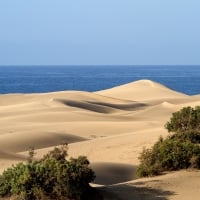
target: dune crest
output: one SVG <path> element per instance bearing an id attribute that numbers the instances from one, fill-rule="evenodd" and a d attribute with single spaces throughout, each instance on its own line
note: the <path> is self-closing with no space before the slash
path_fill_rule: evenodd
<path id="1" fill-rule="evenodd" d="M 110 97 L 114 98 L 118 98 L 126 100 L 130 100 L 141 101 L 151 100 L 169 98 L 179 98 L 186 97 L 188 96 L 179 92 L 174 91 L 158 83 L 154 82 L 150 80 L 140 80 L 138 81 L 133 82 L 123 85 L 119 86 L 109 89 L 96 92 L 96 94 L 104 95 Z"/>
<path id="2" fill-rule="evenodd" d="M 140 86 L 151 87 L 155 87 L 160 88 L 158 87 L 163 88 L 167 88 L 167 87 L 163 85 L 158 83 L 151 80 L 145 79 L 141 80 L 135 81 L 134 82 L 126 84 L 127 85 L 131 85 L 132 84 L 133 86 L 133 83 L 136 87 L 137 85 Z"/>

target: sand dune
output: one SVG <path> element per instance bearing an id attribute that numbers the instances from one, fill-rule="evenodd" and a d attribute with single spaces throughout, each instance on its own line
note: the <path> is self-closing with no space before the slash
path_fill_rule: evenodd
<path id="1" fill-rule="evenodd" d="M 106 90 L 92 93 L 80 91 L 68 91 L 38 94 L 18 94 L 0 95 L 0 172 L 10 165 L 19 161 L 23 161 L 26 157 L 28 148 L 33 145 L 37 150 L 36 156 L 40 157 L 55 146 L 65 142 L 69 142 L 69 154 L 76 157 L 80 155 L 84 155 L 88 157 L 97 175 L 95 184 L 104 185 L 98 189 L 103 192 L 104 199 L 118 199 L 122 200 L 137 199 L 190 199 L 189 195 L 193 194 L 193 199 L 198 199 L 200 192 L 192 186 L 196 183 L 197 187 L 200 181 L 199 172 L 181 172 L 171 173 L 164 176 L 147 179 L 143 179 L 135 180 L 135 166 L 139 163 L 138 157 L 143 147 L 150 147 L 157 140 L 160 135 L 166 136 L 168 134 L 163 125 L 169 120 L 171 113 L 176 111 L 185 106 L 195 106 L 200 105 L 200 95 L 190 96 L 174 91 L 162 85 L 149 80 L 142 80 Z"/>
<path id="2" fill-rule="evenodd" d="M 10 160 L 16 160 L 21 161 L 19 160 L 23 160 L 26 158 L 24 156 L 11 153 L 7 152 L 5 152 L 2 150 L 0 150 L 0 155 L 1 159 Z"/>
<path id="3" fill-rule="evenodd" d="M 24 151 L 26 151 L 31 147 L 33 147 L 37 149 L 54 146 L 66 142 L 70 143 L 82 141 L 87 140 L 79 136 L 72 135 L 65 133 L 45 132 L 39 132 L 29 131 L 28 133 L 23 131 L 13 134 L 6 134 L 0 135 L 0 148 L 3 149 L 7 149 L 11 152 L 16 152 L 16 153 Z M 5 144 L 5 141 L 9 141 L 7 142 Z"/>
<path id="4" fill-rule="evenodd" d="M 97 94 L 103 95 L 114 98 L 118 98 L 128 100 L 141 101 L 157 99 L 172 98 L 178 98 L 187 96 L 181 93 L 177 92 L 176 92 L 158 83 L 148 80 L 141 80 L 139 81 L 138 81 L 113 88 L 102 91 L 97 92 Z"/>

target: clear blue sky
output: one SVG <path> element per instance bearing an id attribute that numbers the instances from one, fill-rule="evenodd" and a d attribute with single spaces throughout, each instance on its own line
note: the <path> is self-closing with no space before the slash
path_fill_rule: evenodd
<path id="1" fill-rule="evenodd" d="M 132 65 L 162 64 L 200 64 L 200 0 L 5 0 L 0 1 L 0 65 L 38 65 L 42 64 L 47 65 L 80 65 L 125 64 Z"/>

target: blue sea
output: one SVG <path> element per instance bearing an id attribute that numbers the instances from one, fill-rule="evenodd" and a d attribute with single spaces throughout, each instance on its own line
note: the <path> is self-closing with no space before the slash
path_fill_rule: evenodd
<path id="1" fill-rule="evenodd" d="M 174 90 L 182 92 L 189 95 L 200 94 L 200 66 L 186 66 L 0 66 L 0 94 L 15 93 L 37 93 L 57 91 L 70 90 L 97 91 L 124 84 L 130 82 L 142 79 L 149 79 L 161 83 Z"/>

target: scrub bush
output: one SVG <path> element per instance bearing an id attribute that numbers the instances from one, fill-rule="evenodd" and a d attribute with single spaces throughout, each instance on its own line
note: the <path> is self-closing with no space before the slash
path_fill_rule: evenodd
<path id="1" fill-rule="evenodd" d="M 200 168 L 200 106 L 194 108 L 190 107 L 186 107 L 177 112 L 173 113 L 171 118 L 169 122 L 167 122 L 165 126 L 168 131 L 173 133 L 165 139 L 161 138 L 149 149 L 143 149 L 143 150 L 139 158 L 140 160 L 140 164 L 137 171 L 138 176 L 142 177 L 147 176 L 160 175 L 163 171 L 167 171 L 191 168 Z"/>
<path id="2" fill-rule="evenodd" d="M 66 146 L 61 146 L 63 147 L 57 148 L 47 154 L 41 159 L 38 161 L 33 161 L 31 152 L 31 159 L 29 158 L 27 163 L 20 163 L 7 169 L 3 173 L 0 177 L 0 196 L 14 196 L 18 199 L 23 200 L 43 200 L 47 199 L 68 200 L 83 200 L 90 190 L 91 189 L 89 183 L 94 180 L 95 174 L 89 166 L 89 162 L 86 157 L 82 156 L 78 157 L 77 159 L 73 158 L 66 160 L 67 151 Z"/>

